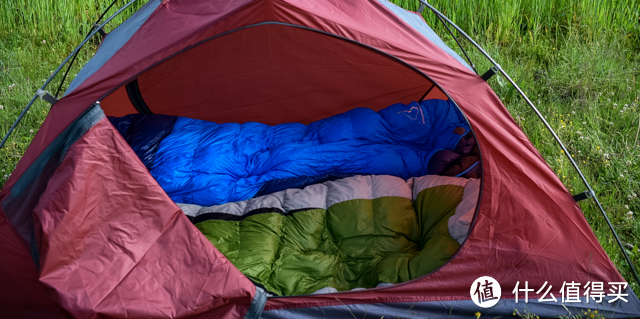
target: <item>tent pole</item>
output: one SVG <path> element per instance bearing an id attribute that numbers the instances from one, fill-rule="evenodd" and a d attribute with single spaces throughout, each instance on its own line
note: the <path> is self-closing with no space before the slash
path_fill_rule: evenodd
<path id="1" fill-rule="evenodd" d="M 61 80 L 58 88 L 54 96 L 58 98 L 59 94 L 71 68 L 76 59 L 76 58 L 79 53 L 79 51 L 77 51 L 73 56 L 73 57 L 69 63 L 66 71 Z M 113 6 L 117 1 L 118 0 L 114 0 L 100 16 L 93 25 L 85 37 L 89 37 L 91 33 L 94 29 L 98 25 L 100 21 Z"/>
<path id="2" fill-rule="evenodd" d="M 441 22 L 445 27 L 454 39 L 458 45 L 464 55 L 475 73 L 479 75 L 479 74 L 475 66 L 469 57 L 461 44 L 458 39 L 454 34 L 445 21 L 438 15 L 436 15 Z"/>
<path id="3" fill-rule="evenodd" d="M 527 96 L 511 78 L 489 54 L 468 35 L 460 28 L 445 16 L 427 2 L 424 0 L 419 0 L 419 2 L 429 8 L 435 14 L 448 22 L 476 47 L 513 86 L 525 100 L 538 117 L 543 123 L 559 145 L 570 162 L 579 175 L 581 179 L 599 208 L 615 238 L 631 270 L 638 285 L 640 285 L 640 278 L 623 245 L 609 218 L 590 185 L 563 143 L 541 113 L 539 111 Z"/>
<path id="4" fill-rule="evenodd" d="M 431 86 L 423 95 L 419 100 L 418 102 L 422 102 L 426 97 L 433 89 L 435 86 L 435 84 L 432 84 Z"/>
<path id="5" fill-rule="evenodd" d="M 57 68 L 50 76 L 40 88 L 40 90 L 44 90 L 46 87 L 59 72 L 66 63 L 88 42 L 90 38 L 94 36 L 97 33 L 109 22 L 132 4 L 138 0 L 132 0 L 124 6 L 111 16 L 103 23 L 94 29 L 74 50 Z M 2 149 L 8 139 L 14 130 L 20 122 L 26 113 L 35 101 L 38 96 L 37 92 L 31 100 L 23 110 L 20 114 L 7 133 L 3 139 L 0 143 L 0 149 Z"/>

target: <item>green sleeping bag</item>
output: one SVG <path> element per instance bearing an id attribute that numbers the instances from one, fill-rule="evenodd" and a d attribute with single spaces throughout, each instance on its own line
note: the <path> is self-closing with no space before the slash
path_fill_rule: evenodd
<path id="1" fill-rule="evenodd" d="M 198 229 L 245 275 L 271 293 L 279 295 L 296 295 L 313 293 L 325 287 L 333 287 L 339 291 L 374 287 L 381 283 L 399 283 L 420 277 L 439 268 L 457 251 L 466 236 L 478 197 L 479 181 L 453 177 L 427 176 L 407 180 L 385 175 L 356 176 L 309 186 L 303 189 L 290 189 L 244 201 L 209 207 L 181 205 L 184 211 L 193 218 Z"/>

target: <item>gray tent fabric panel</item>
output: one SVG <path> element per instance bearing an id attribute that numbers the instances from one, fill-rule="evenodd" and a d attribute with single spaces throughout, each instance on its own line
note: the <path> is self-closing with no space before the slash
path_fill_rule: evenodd
<path id="1" fill-rule="evenodd" d="M 494 318 L 503 316 L 511 317 L 517 308 L 520 314 L 531 313 L 541 317 L 548 317 L 569 316 L 567 310 L 576 316 L 584 316 L 584 312 L 598 310 L 598 315 L 607 318 L 636 318 L 640 316 L 640 302 L 631 289 L 627 288 L 624 293 L 628 293 L 627 302 L 619 300 L 610 304 L 607 298 L 597 305 L 593 300 L 586 304 L 584 297 L 580 298 L 582 302 L 578 303 L 562 303 L 558 295 L 558 302 L 540 302 L 536 299 L 529 299 L 528 304 L 521 298 L 517 304 L 514 299 L 502 299 L 494 306 L 490 308 L 482 308 L 478 306 L 471 300 L 389 303 L 363 304 L 355 304 L 319 307 L 281 309 L 263 311 L 261 319 L 284 318 L 288 319 L 299 318 L 355 318 L 383 318 L 429 318 L 466 319 L 475 317 L 474 313 L 479 312 L 482 317 Z"/>
<path id="2" fill-rule="evenodd" d="M 414 13 L 409 12 L 386 0 L 378 0 L 400 18 L 422 34 L 428 39 L 461 63 L 464 66 L 473 72 L 473 69 L 468 65 L 466 61 L 462 58 L 454 51 L 446 45 L 421 17 Z"/>
<path id="3" fill-rule="evenodd" d="M 108 33 L 94 57 L 85 65 L 74 79 L 66 91 L 64 95 L 67 95 L 83 83 L 83 82 L 97 71 L 132 37 L 161 3 L 161 0 L 151 0 L 115 29 Z"/>

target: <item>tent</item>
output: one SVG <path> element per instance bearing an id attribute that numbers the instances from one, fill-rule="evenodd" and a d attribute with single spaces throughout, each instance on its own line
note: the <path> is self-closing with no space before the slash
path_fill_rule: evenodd
<path id="1" fill-rule="evenodd" d="M 477 312 L 494 317 L 528 311 L 542 317 L 582 313 L 593 308 L 612 318 L 640 317 L 640 302 L 595 238 L 577 203 L 527 138 L 483 78 L 436 36 L 419 14 L 403 10 L 385 0 L 338 1 L 278 0 L 152 0 L 105 37 L 98 51 L 75 78 L 62 99 L 56 102 L 29 148 L 0 193 L 0 295 L 0 306 L 7 317 L 67 318 L 167 318 L 327 318 L 416 316 L 466 318 Z M 453 258 L 434 272 L 415 280 L 385 287 L 328 294 L 268 297 L 240 272 L 199 232 L 176 204 L 164 192 L 106 116 L 121 116 L 134 113 L 174 115 L 222 123 L 254 121 L 272 125 L 289 122 L 308 123 L 359 107 L 405 103 L 420 99 L 426 93 L 428 99 L 453 100 L 468 120 L 481 151 L 482 187 L 471 231 Z M 494 307 L 482 308 L 474 303 L 470 290 L 475 280 L 483 275 L 492 277 L 502 286 L 502 297 Z M 605 299 L 600 303 L 584 294 L 587 283 L 603 282 Z M 580 294 L 573 302 L 561 303 L 560 288 L 579 282 Z M 551 285 L 557 302 L 540 300 Z M 613 302 L 615 292 L 625 297 Z"/>

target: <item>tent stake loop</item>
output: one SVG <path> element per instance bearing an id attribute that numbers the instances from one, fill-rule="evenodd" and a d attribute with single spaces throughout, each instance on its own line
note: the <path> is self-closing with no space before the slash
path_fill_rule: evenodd
<path id="1" fill-rule="evenodd" d="M 94 23 L 93 27 L 97 29 L 98 29 L 98 31 L 102 37 L 106 36 L 106 32 L 103 29 L 98 23 Z"/>
<path id="2" fill-rule="evenodd" d="M 584 192 L 574 195 L 573 196 L 573 197 L 576 202 L 591 198 L 593 197 L 593 194 L 589 191 L 584 191 Z"/>
<path id="3" fill-rule="evenodd" d="M 489 68 L 489 70 L 484 73 L 481 77 L 485 82 L 489 80 L 492 76 L 496 74 L 501 70 L 499 65 L 495 65 Z"/>
<path id="4" fill-rule="evenodd" d="M 41 99 L 46 101 L 50 103 L 52 106 L 59 100 L 56 98 L 47 91 L 40 89 L 38 89 L 36 93 Z"/>

